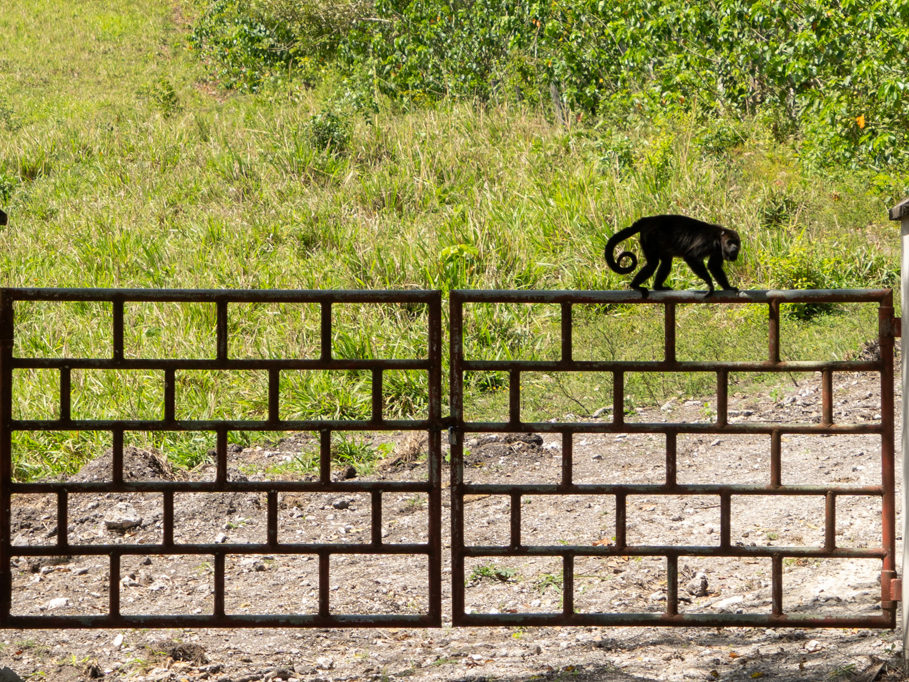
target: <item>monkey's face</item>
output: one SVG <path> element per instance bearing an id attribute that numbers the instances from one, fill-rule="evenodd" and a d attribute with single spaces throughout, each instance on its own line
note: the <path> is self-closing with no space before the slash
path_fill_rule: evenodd
<path id="1" fill-rule="evenodd" d="M 741 246 L 741 242 L 737 233 L 732 230 L 724 230 L 721 239 L 721 248 L 724 259 L 728 261 L 735 261 L 739 253 Z"/>

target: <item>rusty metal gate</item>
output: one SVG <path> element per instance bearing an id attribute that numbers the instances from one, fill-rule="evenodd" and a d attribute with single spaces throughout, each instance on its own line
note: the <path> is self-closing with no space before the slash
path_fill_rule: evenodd
<path id="1" fill-rule="evenodd" d="M 640 625 L 894 627 L 896 609 L 894 507 L 893 312 L 890 291 L 774 291 L 716 295 L 709 300 L 713 303 L 766 305 L 769 334 L 767 360 L 752 362 L 692 362 L 677 359 L 676 306 L 706 303 L 702 293 L 670 292 L 643 299 L 635 292 L 552 292 L 456 291 L 451 294 L 451 406 L 454 425 L 451 451 L 453 624 L 458 625 Z M 879 359 L 840 361 L 782 361 L 780 353 L 780 304 L 872 302 L 879 305 Z M 880 613 L 813 617 L 784 607 L 784 567 L 788 562 L 827 559 L 839 561 L 859 559 L 880 561 Z M 472 306 L 538 304 L 560 308 L 561 357 L 550 360 L 465 358 L 466 311 Z M 582 305 L 663 305 L 664 339 L 661 358 L 650 361 L 582 360 L 573 336 L 572 312 Z M 879 485 L 859 486 L 801 481 L 789 485 L 783 482 L 782 442 L 797 433 L 836 436 L 865 433 L 879 439 L 881 475 Z M 493 433 L 554 434 L 562 466 L 553 483 L 465 482 L 465 435 Z M 822 409 L 816 423 L 763 423 L 729 418 L 729 378 L 732 372 L 820 373 Z M 765 613 L 687 611 L 681 606 L 679 561 L 694 557 L 703 558 L 706 566 L 725 560 L 769 563 L 769 605 Z M 702 372 L 716 375 L 716 413 L 701 423 L 629 422 L 625 417 L 624 381 L 630 373 Z M 580 434 L 655 434 L 665 441 L 662 481 L 645 483 L 588 481 L 579 483 L 572 479 L 573 439 Z M 723 436 L 758 435 L 769 440 L 769 469 L 761 484 L 730 484 L 724 481 L 683 483 L 678 480 L 678 442 L 686 434 Z M 613 407 L 611 419 L 582 421 L 528 420 L 522 416 L 522 376 L 532 373 L 600 373 L 610 378 Z M 740 542 L 731 532 L 734 504 L 781 496 L 822 501 L 818 526 L 824 531 L 817 545 L 779 546 L 771 542 Z M 715 542 L 697 546 L 632 540 L 629 536 L 630 515 L 640 511 L 634 500 L 673 497 L 684 500 L 696 497 L 715 498 L 720 513 Z M 522 518 L 532 497 L 551 496 L 609 499 L 614 536 L 603 541 L 583 544 L 558 539 L 544 544 L 524 539 L 529 527 Z M 548 562 L 548 566 L 538 570 L 538 585 L 560 582 L 561 604 L 549 609 L 541 603 L 530 613 L 486 603 L 465 605 L 466 585 L 486 572 L 506 581 L 509 575 L 483 562 L 501 559 Z M 659 561 L 658 608 L 623 609 L 625 599 L 592 606 L 579 599 L 580 562 L 587 578 L 605 569 L 607 575 L 594 585 L 603 590 L 613 561 Z M 880 376 L 881 405 L 878 423 L 838 424 L 834 418 L 833 379 L 839 372 L 877 372 Z M 854 497 L 881 499 L 880 546 L 837 547 L 837 506 Z M 464 380 L 470 372 L 507 375 L 507 417 L 493 422 L 465 417 Z M 503 499 L 500 509 L 508 521 L 498 538 L 469 541 L 465 501 L 493 495 Z M 603 462 L 603 476 L 622 459 L 636 456 L 620 444 L 607 445 L 610 463 Z"/>
<path id="2" fill-rule="evenodd" d="M 440 292 L 101 290 L 0 289 L 0 627 L 434 627 L 442 624 L 442 431 L 448 430 L 451 460 L 452 621 L 456 625 L 721 625 L 893 627 L 899 590 L 894 561 L 893 311 L 890 291 L 745 292 L 714 295 L 709 303 L 766 305 L 769 334 L 767 360 L 707 362 L 677 359 L 676 312 L 679 305 L 708 303 L 701 294 L 674 292 L 643 299 L 635 292 L 541 292 L 453 291 L 450 295 L 450 417 L 442 416 L 442 300 Z M 878 357 L 845 361 L 780 360 L 780 305 L 830 302 L 879 305 Z M 554 306 L 560 317 L 561 354 L 553 360 L 465 358 L 468 309 L 476 305 L 531 304 Z M 791 561 L 869 561 L 880 565 L 880 603 L 876 613 L 806 617 L 784 602 L 785 570 Z M 99 611 L 61 615 L 16 605 L 13 563 L 50 557 L 106 559 L 109 583 Z M 415 357 L 377 359 L 333 352 L 333 311 L 346 304 L 424 306 L 426 350 Z M 276 613 L 238 612 L 227 600 L 226 566 L 231 559 L 262 556 L 306 558 L 315 566 L 314 604 L 309 611 Z M 572 313 L 580 306 L 663 306 L 663 356 L 653 360 L 580 359 Z M 127 565 L 138 557 L 203 558 L 211 568 L 211 607 L 200 612 L 148 613 L 125 608 L 121 594 Z M 420 610 L 375 614 L 336 606 L 332 582 L 336 560 L 402 556 L 421 577 Z M 147 358 L 124 342 L 130 331 L 126 314 L 134 306 L 153 303 L 199 304 L 214 307 L 213 349 L 209 357 Z M 769 608 L 766 613 L 688 612 L 679 589 L 687 560 L 694 556 L 707 562 L 756 561 L 769 565 Z M 766 423 L 737 419 L 729 408 L 730 375 L 737 372 L 819 374 L 823 409 L 817 420 L 804 423 Z M 14 475 L 14 437 L 63 432 L 104 432 L 110 443 L 110 469 L 101 480 L 21 480 Z M 411 480 L 348 480 L 332 477 L 333 434 L 363 431 L 425 433 L 426 473 Z M 786 480 L 784 442 L 802 434 L 835 438 L 859 435 L 880 442 L 880 483 L 868 485 Z M 243 305 L 306 304 L 318 311 L 318 357 L 241 357 L 231 350 L 232 321 L 243 317 Z M 472 482 L 465 474 L 465 439 L 471 434 L 543 434 L 559 453 L 559 478 L 548 482 Z M 634 421 L 625 418 L 625 381 L 633 373 L 709 373 L 716 377 L 715 408 L 706 422 Z M 39 303 L 97 306 L 111 349 L 101 357 L 70 357 L 65 353 L 40 353 L 17 344 L 17 307 Z M 124 456 L 130 433 L 139 432 L 209 433 L 214 439 L 215 473 L 210 480 L 135 480 L 124 475 Z M 228 468 L 229 432 L 316 432 L 318 475 L 312 480 L 248 480 Z M 69 533 L 73 497 L 141 494 L 161 501 L 160 539 L 150 543 L 83 542 Z M 355 370 L 370 377 L 371 417 L 299 419 L 284 417 L 282 380 L 294 372 Z M 685 437 L 702 436 L 760 436 L 769 443 L 765 481 L 759 483 L 685 482 L 679 476 L 679 444 Z M 612 418 L 554 422 L 522 414 L 522 374 L 578 374 L 607 378 L 612 396 Z M 369 511 L 367 540 L 359 542 L 296 542 L 278 521 L 285 495 L 341 494 L 363 495 Z M 266 511 L 260 540 L 251 542 L 187 540 L 174 532 L 180 515 L 174 499 L 191 494 L 261 496 Z M 547 562 L 544 584 L 559 584 L 559 608 L 540 602 L 532 613 L 491 604 L 466 605 L 470 579 L 466 565 L 500 558 Z M 265 374 L 265 416 L 239 419 L 235 413 L 208 418 L 188 418 L 182 415 L 177 387 L 184 372 Z M 660 481 L 574 480 L 574 438 L 584 436 L 620 438 L 660 438 Z M 639 499 L 715 499 L 720 513 L 715 543 L 699 545 L 636 541 L 629 533 Z M 743 543 L 732 533 L 736 506 L 756 499 L 819 500 L 822 540 L 814 544 Z M 609 500 L 613 537 L 603 542 L 538 542 L 528 538 L 526 503 L 537 496 Z M 133 371 L 157 375 L 163 388 L 153 416 L 82 415 L 73 399 L 75 374 Z M 622 603 L 589 608 L 581 586 L 587 573 L 622 562 L 659 562 L 661 594 L 657 607 L 637 611 Z M 880 418 L 868 423 L 837 423 L 834 407 L 834 376 L 846 372 L 879 372 L 881 391 Z M 400 370 L 425 373 L 428 397 L 426 413 L 414 419 L 390 419 L 383 413 L 386 374 Z M 473 372 L 507 377 L 506 417 L 495 422 L 464 418 L 464 375 Z M 881 543 L 870 548 L 838 545 L 837 509 L 854 500 L 880 501 Z M 426 496 L 426 519 L 422 542 L 395 542 L 384 539 L 390 496 L 405 493 Z M 505 500 L 506 540 L 493 543 L 468 542 L 465 504 L 486 496 Z M 53 502 L 56 524 L 40 543 L 18 543 L 12 534 L 16 506 L 38 496 Z M 17 376 L 31 371 L 51 375 L 56 392 L 51 413 L 14 413 Z M 615 459 L 633 456 L 614 446 L 608 454 Z M 297 585 L 284 583 L 276 587 L 291 594 Z"/>
<path id="3" fill-rule="evenodd" d="M 440 454 L 441 299 L 438 292 L 242 291 L 29 290 L 5 289 L 0 296 L 0 507 L 0 626 L 27 628 L 228 626 L 232 627 L 435 626 L 441 625 Z M 17 557 L 99 557 L 109 557 L 109 592 L 102 613 L 63 615 L 30 611 L 27 604 L 12 609 L 14 586 L 10 561 Z M 331 563 L 343 555 L 422 557 L 425 564 L 423 612 L 380 614 L 340 613 L 331 606 Z M 252 614 L 229 613 L 225 607 L 225 562 L 233 556 L 306 556 L 317 565 L 315 608 L 310 613 Z M 213 607 L 209 613 L 144 614 L 125 613 L 121 601 L 122 562 L 131 557 L 179 556 L 203 557 L 212 568 Z M 36 357 L 26 349 L 13 354 L 15 307 L 22 302 L 101 304 L 100 312 L 109 319 L 111 354 L 106 357 Z M 386 359 L 342 358 L 333 355 L 332 309 L 351 304 L 402 304 L 427 308 L 423 357 Z M 112 435 L 112 467 L 105 481 L 13 481 L 11 437 L 15 432 L 106 431 Z M 216 309 L 214 356 L 206 359 L 166 359 L 135 357 L 135 349 L 124 349 L 124 309 L 145 302 L 213 305 Z M 332 433 L 354 431 L 421 431 L 428 434 L 427 476 L 423 480 L 401 481 L 332 480 Z M 317 309 L 321 353 L 316 357 L 268 359 L 230 357 L 229 319 L 244 313 L 233 309 L 248 304 L 309 304 Z M 160 496 L 163 515 L 160 542 L 153 544 L 81 544 L 68 537 L 69 498 L 87 492 L 101 499 L 108 493 L 140 493 Z M 217 473 L 211 481 L 136 481 L 123 478 L 124 437 L 133 431 L 214 432 Z M 255 481 L 229 475 L 227 464 L 228 431 L 313 431 L 319 434 L 318 479 L 311 481 Z M 266 497 L 265 535 L 255 543 L 209 542 L 182 542 L 175 535 L 175 495 L 245 493 Z M 279 535 L 279 497 L 289 494 L 360 493 L 371 509 L 368 542 L 300 543 Z M 371 418 L 302 420 L 282 418 L 281 389 L 282 373 L 321 371 L 356 370 L 371 374 Z M 180 419 L 176 387 L 180 373 L 200 371 L 267 373 L 267 416 L 263 419 Z M 117 371 L 123 373 L 137 370 L 158 374 L 163 385 L 163 399 L 154 416 L 143 419 L 79 418 L 73 414 L 72 384 L 75 372 Z M 428 387 L 428 409 L 424 419 L 392 420 L 383 416 L 383 374 L 399 369 L 426 373 Z M 388 543 L 383 540 L 383 498 L 393 493 L 422 493 L 427 500 L 425 543 Z M 56 497 L 56 530 L 45 544 L 14 545 L 11 536 L 11 499 L 41 495 Z M 55 415 L 35 419 L 12 415 L 16 371 L 45 370 L 58 375 L 59 397 Z"/>

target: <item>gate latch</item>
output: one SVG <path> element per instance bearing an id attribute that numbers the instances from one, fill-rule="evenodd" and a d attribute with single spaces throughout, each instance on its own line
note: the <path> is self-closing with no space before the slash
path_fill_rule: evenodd
<path id="1" fill-rule="evenodd" d="M 902 578 L 892 578 L 890 581 L 890 599 L 893 601 L 902 601 Z"/>

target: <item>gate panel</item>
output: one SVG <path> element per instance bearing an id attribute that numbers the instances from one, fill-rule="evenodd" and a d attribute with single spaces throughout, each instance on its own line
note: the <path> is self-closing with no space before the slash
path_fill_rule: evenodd
<path id="1" fill-rule="evenodd" d="M 439 292 L 100 290 L 3 289 L 0 293 L 0 628 L 135 627 L 336 627 L 439 626 L 441 622 L 441 300 Z M 73 357 L 14 351 L 16 307 L 24 302 L 100 304 L 110 311 L 110 323 L 98 323 L 101 335 L 110 338 L 111 352 L 107 356 Z M 55 431 L 109 433 L 111 464 L 101 477 L 54 481 L 17 481 L 13 474 L 13 435 Z M 334 356 L 331 342 L 343 331 L 355 340 L 357 329 L 337 329 L 332 310 L 350 304 L 366 307 L 392 303 L 426 311 L 425 350 L 419 357 L 380 359 L 344 352 L 345 357 Z M 212 304 L 216 311 L 209 357 L 145 358 L 126 342 L 132 331 L 125 323 L 124 310 L 143 304 Z M 317 357 L 240 358 L 232 356 L 231 322 L 242 323 L 243 304 L 309 304 L 319 313 Z M 421 476 L 392 480 L 333 477 L 333 448 L 345 435 L 360 432 L 425 432 L 427 460 Z M 214 474 L 207 480 L 137 480 L 123 471 L 133 432 L 214 434 Z M 61 609 L 23 613 L 13 605 L 17 581 L 28 578 L 27 562 L 64 556 L 67 563 L 107 560 L 107 594 L 80 610 L 81 595 Z M 318 474 L 308 478 L 243 476 L 228 464 L 228 432 L 314 432 Z M 419 565 L 423 593 L 416 608 L 398 609 L 392 604 L 382 613 L 361 613 L 355 600 L 336 608 L 339 593 L 332 590 L 333 577 L 354 559 L 368 565 L 376 557 L 401 564 L 411 576 Z M 293 393 L 292 374 L 316 372 L 355 372 L 368 394 L 369 416 L 355 419 L 336 414 L 317 418 L 286 418 L 284 400 Z M 129 533 L 87 539 L 69 532 L 73 499 L 100 501 L 126 498 L 155 507 L 156 536 L 133 542 Z M 186 416 L 177 381 L 202 371 L 217 381 L 231 374 L 235 380 L 257 379 L 266 387 L 260 416 L 240 419 L 227 394 L 228 410 Z M 364 527 L 342 529 L 353 541 L 330 541 L 298 513 L 302 541 L 281 526 L 283 499 L 319 495 L 329 500 L 341 496 L 358 500 Z M 137 414 L 88 415 L 81 412 L 73 377 L 80 372 L 107 372 L 106 381 L 138 376 L 148 380 L 133 395 L 143 403 Z M 236 519 L 245 534 L 259 536 L 251 542 L 233 541 L 223 533 L 214 538 L 182 526 L 182 503 L 200 494 L 213 515 L 244 495 L 262 509 L 257 519 Z M 136 583 L 136 573 L 151 562 L 197 566 L 200 579 L 185 588 L 195 609 L 170 609 L 164 591 L 149 585 L 150 603 L 137 607 L 124 591 Z M 389 373 L 406 371 L 423 376 L 429 389 L 426 413 L 410 419 L 390 419 L 384 414 Z M 49 414 L 14 415 L 14 372 L 44 372 L 60 390 Z M 288 591 L 288 608 L 279 613 L 259 613 L 251 596 L 240 608 L 230 589 L 231 568 L 248 566 L 264 589 Z M 385 538 L 393 501 L 404 495 L 419 496 L 426 508 L 426 527 L 404 541 Z M 14 499 L 25 507 L 50 503 L 57 526 L 32 545 L 13 538 Z M 291 602 L 305 586 L 311 593 L 311 609 L 296 608 Z M 63 582 L 79 586 L 77 569 Z M 135 525 L 127 516 L 111 524 Z M 374 571 L 365 582 L 385 577 Z M 52 568 L 45 578 L 58 576 Z"/>
<path id="2" fill-rule="evenodd" d="M 895 609 L 890 587 L 895 575 L 893 356 L 893 325 L 891 291 L 826 291 L 718 293 L 709 298 L 690 292 L 653 293 L 645 300 L 636 292 L 455 291 L 451 293 L 451 459 L 453 624 L 457 625 L 652 625 L 850 627 L 895 627 Z M 879 307 L 879 359 L 842 361 L 780 360 L 780 305 L 791 303 L 876 303 Z M 548 360 L 480 360 L 465 358 L 465 309 L 474 304 L 517 304 L 550 304 L 561 314 L 561 357 Z M 679 361 L 676 350 L 676 305 L 713 303 L 766 305 L 768 336 L 766 360 L 710 362 Z M 659 305 L 664 307 L 663 357 L 652 360 L 574 360 L 572 306 L 579 304 Z M 827 616 L 806 615 L 784 601 L 785 571 L 794 561 L 839 562 L 861 560 L 880 566 L 881 613 Z M 554 446 L 561 451 L 561 469 L 554 482 L 508 483 L 482 483 L 465 480 L 465 439 L 467 434 L 556 434 Z M 836 437 L 871 436 L 880 443 L 880 484 L 867 485 L 783 480 L 782 442 L 804 433 L 831 436 L 830 447 L 836 447 Z M 819 374 L 822 407 L 817 418 L 790 423 L 729 420 L 729 376 L 733 372 Z M 701 422 L 636 422 L 625 418 L 625 379 L 629 373 L 705 372 L 716 376 L 716 412 Z M 769 608 L 755 613 L 698 612 L 680 607 L 680 568 L 696 557 L 717 563 L 739 561 L 763 565 L 769 577 Z M 562 422 L 523 418 L 521 376 L 531 373 L 584 373 L 603 376 L 612 395 L 612 420 Z M 767 447 L 764 483 L 723 482 L 679 482 L 679 440 L 695 436 L 761 438 Z M 631 448 L 613 451 L 618 459 L 653 455 L 663 469 L 658 481 L 573 481 L 573 445 L 576 438 L 605 436 L 652 439 L 631 456 Z M 587 507 L 613 519 L 614 538 L 586 543 L 527 540 L 522 521 L 537 496 L 557 496 L 567 504 L 587 499 Z M 783 497 L 814 511 L 820 520 L 811 537 L 791 538 L 787 545 L 764 541 L 746 544 L 733 535 L 737 508 Z M 540 586 L 556 582 L 561 588 L 561 604 L 544 595 L 530 602 L 534 612 L 466 603 L 466 584 L 488 574 L 506 583 L 512 570 L 488 563 L 505 557 L 526 567 Z M 837 424 L 833 395 L 834 380 L 841 372 L 875 372 L 880 374 L 881 398 L 879 423 Z M 683 504 L 700 532 L 710 523 L 712 543 L 673 544 L 629 534 L 629 515 L 659 514 L 671 499 Z M 505 417 L 496 421 L 472 421 L 464 412 L 464 377 L 468 371 L 508 378 Z M 877 499 L 881 510 L 880 546 L 838 546 L 836 516 L 848 504 L 865 504 Z M 630 565 L 641 566 L 651 585 L 661 585 L 654 599 L 629 603 L 628 594 L 617 594 L 612 602 L 595 601 L 596 594 L 609 592 L 608 573 L 622 573 Z M 502 518 L 495 529 L 478 529 L 467 504 L 488 497 Z M 601 571 L 607 576 L 588 590 L 579 585 L 591 578 L 591 571 Z"/>

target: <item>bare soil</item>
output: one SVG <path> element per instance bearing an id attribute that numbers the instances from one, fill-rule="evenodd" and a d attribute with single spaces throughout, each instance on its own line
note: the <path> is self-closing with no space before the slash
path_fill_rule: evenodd
<path id="1" fill-rule="evenodd" d="M 258 680 L 602 680 L 901 679 L 900 631 L 733 628 L 451 628 L 448 616 L 442 629 L 0 631 L 0 680 L 209 680 L 236 682 Z M 422 557 L 332 557 L 332 612 L 421 613 L 426 609 L 426 564 Z M 14 612 L 31 614 L 106 613 L 108 566 L 105 556 L 14 560 Z M 784 571 L 785 612 L 843 616 L 880 613 L 879 560 L 787 560 Z M 229 613 L 308 613 L 318 608 L 318 568 L 314 557 L 264 556 L 228 558 L 226 608 Z M 212 611 L 212 567 L 202 556 L 123 557 L 121 596 L 123 613 L 203 613 Z M 680 610 L 691 613 L 770 612 L 770 564 L 766 559 L 680 559 Z M 561 603 L 560 567 L 547 558 L 516 560 L 504 558 L 468 562 L 466 608 L 484 612 L 558 611 Z M 665 559 L 614 558 L 577 564 L 575 604 L 579 611 L 662 612 L 665 602 Z M 879 437 L 794 435 L 783 439 L 782 481 L 874 485 L 881 481 Z M 152 543 L 162 541 L 161 495 L 72 495 L 69 516 L 71 543 Z M 614 501 L 607 496 L 531 496 L 522 501 L 522 537 L 528 543 L 608 544 L 614 540 Z M 261 495 L 207 493 L 175 496 L 175 542 L 260 542 L 266 535 L 265 501 Z M 358 494 L 282 495 L 279 510 L 279 536 L 302 542 L 370 542 L 370 499 Z M 628 543 L 712 544 L 721 530 L 716 497 L 638 496 L 628 503 Z M 678 445 L 678 482 L 768 483 L 769 439 L 765 436 L 681 436 Z M 580 435 L 574 442 L 574 481 L 663 482 L 666 471 L 663 435 Z M 561 471 L 561 442 L 557 438 L 474 435 L 467 440 L 466 480 L 557 482 Z M 732 542 L 785 545 L 824 544 L 823 498 L 796 499 L 767 496 L 732 505 Z M 730 421 L 788 422 L 821 420 L 820 379 L 801 379 L 773 390 L 729 393 Z M 833 415 L 839 423 L 880 421 L 879 375 L 836 374 Z M 880 546 L 880 499 L 851 496 L 837 500 L 836 542 L 839 547 Z M 267 478 L 275 466 L 312 447 L 311 435 L 298 433 L 278 443 L 230 451 L 230 477 Z M 382 495 L 385 542 L 426 542 L 426 495 Z M 477 496 L 466 499 L 465 526 L 469 544 L 507 544 L 509 521 L 507 497 Z M 44 544 L 56 533 L 55 500 L 33 496 L 14 497 L 13 544 Z M 397 434 L 395 450 L 370 478 L 415 481 L 426 475 L 420 439 Z M 632 415 L 629 420 L 712 421 L 712 401 L 673 402 Z M 129 448 L 124 456 L 127 477 L 156 481 L 178 476 L 159 455 Z M 88 464 L 78 476 L 84 480 L 105 480 L 111 467 L 108 454 Z M 443 572 L 443 615 L 450 612 L 447 539 Z M 443 495 L 443 535 L 449 537 L 448 498 Z M 212 478 L 210 466 L 181 476 Z"/>

